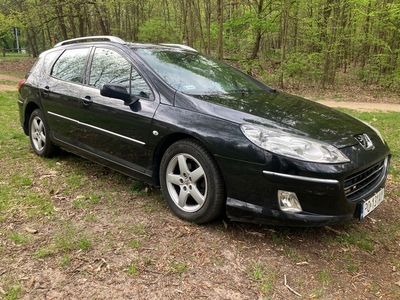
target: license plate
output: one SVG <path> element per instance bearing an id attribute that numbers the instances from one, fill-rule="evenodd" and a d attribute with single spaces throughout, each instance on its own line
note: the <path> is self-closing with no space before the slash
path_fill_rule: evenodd
<path id="1" fill-rule="evenodd" d="M 384 199 L 384 190 L 382 187 L 382 189 L 369 199 L 365 201 L 361 204 L 361 211 L 360 220 L 362 220 L 364 218 L 378 206 Z"/>

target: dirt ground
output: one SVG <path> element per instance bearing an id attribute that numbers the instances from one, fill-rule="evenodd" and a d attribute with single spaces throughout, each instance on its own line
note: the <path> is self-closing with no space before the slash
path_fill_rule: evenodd
<path id="1" fill-rule="evenodd" d="M 24 155 L 31 156 L 32 184 L 21 188 L 19 193 L 28 194 L 27 190 L 50 198 L 54 209 L 51 214 L 37 217 L 26 217 L 25 214 L 31 210 L 28 204 L 12 212 L 11 216 L 0 222 L 0 299 L 12 299 L 12 286 L 21 287 L 17 299 L 400 299 L 400 239 L 393 238 L 388 242 L 385 229 L 391 228 L 395 231 L 392 236 L 398 237 L 398 227 L 392 227 L 397 223 L 400 210 L 399 184 L 388 180 L 387 193 L 395 195 L 383 202 L 375 212 L 361 222 L 356 220 L 341 225 L 313 229 L 282 228 L 230 222 L 223 219 L 201 226 L 190 224 L 175 217 L 168 209 L 158 189 L 145 186 L 140 193 L 133 192 L 128 188 L 135 182 L 110 170 L 63 152 L 56 161 L 46 163 L 31 151 L 24 149 Z M 368 101 L 336 101 L 330 96 L 317 100 L 330 106 L 389 111 L 400 111 L 399 105 L 391 98 L 380 103 Z M 0 91 L 15 90 L 20 78 L 11 75 L 0 75 Z M 0 63 L 0 73 L 27 68 L 24 64 Z M 13 167 L 4 171 L 7 162 L 0 162 L 3 166 L 2 172 L 10 172 L 10 178 L 19 172 L 18 157 L 12 156 Z M 364 250 L 356 241 L 362 239 L 357 233 L 370 233 L 364 238 L 372 243 L 373 250 Z M 28 241 L 22 244 L 8 238 L 13 233 L 28 236 Z M 71 177 L 75 175 L 84 182 L 73 190 L 69 187 Z M 68 242 L 90 240 L 89 247 L 69 245 Z M 0 182 L 0 188 L 6 183 Z"/>

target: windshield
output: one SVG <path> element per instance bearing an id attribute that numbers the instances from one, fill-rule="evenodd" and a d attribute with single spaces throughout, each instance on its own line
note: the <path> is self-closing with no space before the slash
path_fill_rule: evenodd
<path id="1" fill-rule="evenodd" d="M 221 94 L 244 93 L 255 93 L 265 91 L 256 83 L 237 70 L 222 62 L 195 52 L 183 51 L 164 49 L 140 49 L 136 51 L 158 75 L 169 85 L 174 88 L 187 94 L 199 95 L 204 94 Z"/>

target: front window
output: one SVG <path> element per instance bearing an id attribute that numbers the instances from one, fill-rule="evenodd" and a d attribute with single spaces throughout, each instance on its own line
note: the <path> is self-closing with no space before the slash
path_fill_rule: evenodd
<path id="1" fill-rule="evenodd" d="M 183 51 L 166 49 L 139 49 L 137 52 L 158 75 L 164 79 L 167 84 L 176 89 L 185 93 L 194 95 L 209 94 L 255 93 L 262 92 L 263 88 L 255 82 L 234 68 L 220 61 L 200 54 L 196 52 Z"/>
<path id="2" fill-rule="evenodd" d="M 91 67 L 89 79 L 89 85 L 100 89 L 105 83 L 114 83 L 123 85 L 130 94 L 143 98 L 151 98 L 151 90 L 143 78 L 124 57 L 112 50 L 100 48 L 96 48 Z"/>

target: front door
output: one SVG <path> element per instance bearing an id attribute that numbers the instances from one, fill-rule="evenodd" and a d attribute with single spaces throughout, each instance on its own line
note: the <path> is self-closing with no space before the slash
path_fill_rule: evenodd
<path id="1" fill-rule="evenodd" d="M 144 174 L 146 168 L 149 131 L 153 116 L 158 104 L 150 87 L 129 61 L 120 54 L 112 50 L 104 48 L 96 48 L 93 57 L 87 84 L 82 88 L 79 104 L 80 110 L 79 119 L 81 126 L 81 131 L 79 135 L 79 140 L 87 149 L 104 158 L 118 164 L 123 168 L 129 168 Z M 124 104 L 122 100 L 101 96 L 100 89 L 104 83 L 116 83 L 121 84 L 135 97 L 140 100 L 129 106 Z"/>

